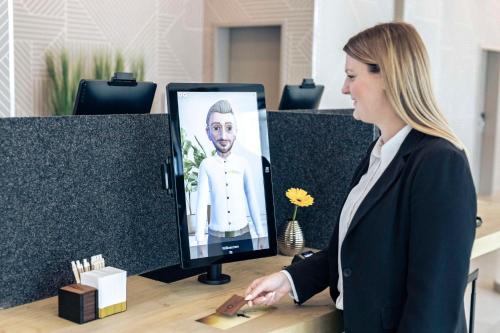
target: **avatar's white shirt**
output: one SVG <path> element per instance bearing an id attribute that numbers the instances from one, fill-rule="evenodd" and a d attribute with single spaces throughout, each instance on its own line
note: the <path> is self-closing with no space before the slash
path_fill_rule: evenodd
<path id="1" fill-rule="evenodd" d="M 198 182 L 198 195 L 196 215 L 197 226 L 196 233 L 196 238 L 198 242 L 204 239 L 204 233 L 207 221 L 207 206 L 210 198 L 211 207 L 209 228 L 213 230 L 222 232 L 242 229 L 248 225 L 247 212 L 247 205 L 258 236 L 262 237 L 264 233 L 260 218 L 260 212 L 254 183 L 248 162 L 244 159 L 232 153 L 225 159 L 217 155 L 209 157 L 203 160 L 199 167 Z"/>

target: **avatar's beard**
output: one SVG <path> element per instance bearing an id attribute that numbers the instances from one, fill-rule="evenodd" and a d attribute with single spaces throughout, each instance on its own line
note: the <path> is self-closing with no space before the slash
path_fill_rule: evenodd
<path id="1" fill-rule="evenodd" d="M 215 146 L 216 150 L 221 153 L 229 153 L 232 148 L 234 142 L 232 142 L 225 146 L 222 146 L 218 141 L 216 146 L 215 144 Z"/>

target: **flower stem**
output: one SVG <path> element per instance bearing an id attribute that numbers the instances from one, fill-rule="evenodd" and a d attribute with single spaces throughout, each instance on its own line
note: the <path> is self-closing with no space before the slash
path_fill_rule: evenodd
<path id="1" fill-rule="evenodd" d="M 292 219 L 292 221 L 295 221 L 298 207 L 299 206 L 295 205 L 293 214 Z"/>

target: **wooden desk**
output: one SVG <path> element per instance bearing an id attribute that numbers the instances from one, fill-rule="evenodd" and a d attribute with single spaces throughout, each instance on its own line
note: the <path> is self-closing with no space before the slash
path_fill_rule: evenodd
<path id="1" fill-rule="evenodd" d="M 490 197 L 480 197 L 478 201 L 478 215 L 482 218 L 483 222 L 482 226 L 476 229 L 476 236 L 472 251 L 471 259 L 473 259 L 490 252 L 500 249 L 500 195 L 496 196 Z"/>
<path id="2" fill-rule="evenodd" d="M 340 316 L 334 307 L 327 290 L 315 296 L 304 305 L 297 307 L 289 298 L 284 297 L 278 305 L 276 310 L 232 329 L 224 331 L 196 322 L 195 320 L 210 314 L 232 294 L 243 294 L 245 289 L 254 278 L 277 271 L 290 262 L 290 257 L 279 256 L 222 265 L 223 270 L 232 276 L 232 283 L 220 286 L 209 286 L 199 283 L 195 277 L 168 284 L 136 276 L 128 278 L 128 310 L 123 313 L 81 325 L 57 317 L 57 298 L 55 297 L 0 311 L 0 333 L 47 332 L 186 332 L 192 333 L 207 332 L 340 332 Z M 500 196 L 496 197 L 481 197 L 478 201 L 478 215 L 483 218 L 483 225 L 478 229 L 472 252 L 472 259 L 500 248 Z"/>
<path id="3" fill-rule="evenodd" d="M 246 288 L 253 279 L 279 270 L 292 259 L 288 257 L 279 256 L 227 264 L 223 264 L 223 271 L 231 275 L 232 279 L 231 283 L 220 286 L 210 286 L 199 283 L 195 277 L 168 284 L 137 276 L 128 278 L 127 293 L 128 311 L 81 325 L 57 317 L 57 296 L 47 299 L 0 311 L 0 333 L 14 333 L 35 332 L 39 333 L 54 332 L 60 333 L 67 332 L 176 332 L 218 332 L 341 332 L 340 315 L 335 308 L 327 290 L 318 295 L 300 307 L 293 304 L 292 300 L 285 296 L 277 305 L 277 309 L 234 328 L 223 331 L 197 322 L 195 320 L 210 314 L 229 297 L 234 293 L 243 295 Z"/>

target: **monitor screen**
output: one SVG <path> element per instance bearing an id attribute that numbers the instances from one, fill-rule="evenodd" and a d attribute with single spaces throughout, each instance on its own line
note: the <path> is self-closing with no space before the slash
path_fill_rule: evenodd
<path id="1" fill-rule="evenodd" d="M 271 183 L 271 171 L 263 85 L 237 84 L 168 84 L 167 91 L 175 181 L 175 193 L 178 210 L 178 219 L 180 246 L 183 268 L 207 266 L 211 264 L 276 255 L 276 232 Z"/>
<path id="2" fill-rule="evenodd" d="M 142 114 L 149 113 L 153 101 L 156 88 L 156 83 L 150 82 L 136 82 L 135 85 L 117 85 L 111 84 L 111 81 L 99 80 L 81 80 L 79 84 L 78 90 L 73 111 L 73 115 L 94 115 L 117 114 Z"/>
<path id="3" fill-rule="evenodd" d="M 285 85 L 280 102 L 278 110 L 287 110 L 310 109 L 317 109 L 318 107 L 323 93 L 324 87 L 323 85 L 315 85 L 313 79 L 304 79 L 301 85 Z"/>

